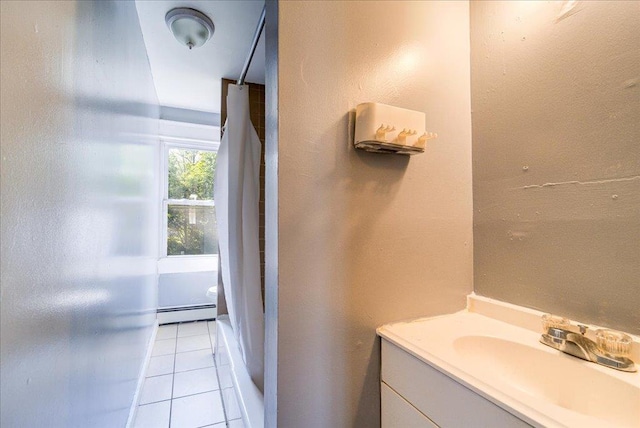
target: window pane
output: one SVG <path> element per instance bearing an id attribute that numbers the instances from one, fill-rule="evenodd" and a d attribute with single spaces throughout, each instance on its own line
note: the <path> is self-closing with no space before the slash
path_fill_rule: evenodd
<path id="1" fill-rule="evenodd" d="M 168 205 L 168 226 L 167 255 L 190 255 L 217 254 L 218 241 L 215 217 L 215 208 L 210 206 L 196 206 Z"/>
<path id="2" fill-rule="evenodd" d="M 169 199 L 180 199 L 213 200 L 213 191 L 214 173 L 216 161 L 216 152 L 207 151 L 176 149 L 174 148 L 169 150 L 168 163 L 168 195 Z"/>

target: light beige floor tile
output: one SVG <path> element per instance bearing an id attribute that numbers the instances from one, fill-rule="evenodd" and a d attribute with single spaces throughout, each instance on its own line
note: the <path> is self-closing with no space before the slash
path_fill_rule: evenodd
<path id="1" fill-rule="evenodd" d="M 165 325 L 159 326 L 158 331 L 156 336 L 156 340 L 158 340 L 175 339 L 177 334 L 177 325 L 175 324 L 167 324 L 169 325 Z"/>
<path id="2" fill-rule="evenodd" d="M 176 354 L 175 367 L 176 374 L 178 372 L 209 367 L 213 367 L 214 365 L 213 355 L 211 350 L 201 350 L 199 351 L 188 352 Z"/>
<path id="3" fill-rule="evenodd" d="M 171 353 L 170 355 L 166 355 L 151 357 L 147 369 L 146 377 L 156 376 L 161 375 L 169 374 L 173 373 L 174 369 L 174 361 L 175 355 Z"/>
<path id="4" fill-rule="evenodd" d="M 176 339 L 167 339 L 165 340 L 156 340 L 152 352 L 152 356 L 158 356 L 171 354 L 175 354 L 176 343 Z"/>
<path id="5" fill-rule="evenodd" d="M 177 342 L 177 353 L 206 349 L 210 350 L 212 352 L 210 336 L 207 334 L 203 334 L 205 335 L 200 335 L 184 337 L 178 337 Z"/>
<path id="6" fill-rule="evenodd" d="M 171 420 L 171 426 L 177 428 L 196 428 L 223 422 L 225 422 L 225 418 L 219 390 L 180 398 L 172 399 Z"/>
<path id="7" fill-rule="evenodd" d="M 208 368 L 175 373 L 173 392 L 173 398 L 181 397 L 215 390 L 219 389 L 215 367 Z"/>
<path id="8" fill-rule="evenodd" d="M 207 321 L 199 321 L 201 322 L 196 322 L 180 323 L 178 326 L 178 337 L 183 337 L 201 335 L 209 333 Z"/>
<path id="9" fill-rule="evenodd" d="M 133 428 L 169 428 L 170 409 L 171 401 L 164 401 L 162 402 L 138 406 L 134 423 Z"/>
<path id="10" fill-rule="evenodd" d="M 173 374 L 145 378 L 140 397 L 140 405 L 171 399 Z"/>

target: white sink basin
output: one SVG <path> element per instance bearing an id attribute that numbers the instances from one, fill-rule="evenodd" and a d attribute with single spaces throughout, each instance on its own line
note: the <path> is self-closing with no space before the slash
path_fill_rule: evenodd
<path id="1" fill-rule="evenodd" d="M 393 343 L 533 426 L 546 427 L 640 427 L 640 373 L 622 372 L 578 359 L 539 343 L 540 332 L 520 327 L 475 313 L 465 311 L 450 315 L 382 326 L 378 331 L 379 335 Z M 508 318 L 513 322 L 513 312 Z"/>
<path id="2" fill-rule="evenodd" d="M 453 346 L 463 359 L 468 359 L 470 364 L 482 366 L 482 371 L 477 373 L 478 378 L 488 382 L 495 377 L 529 395 L 575 412 L 603 420 L 615 425 L 640 427 L 640 388 L 609 374 L 596 369 L 593 363 L 583 362 L 574 357 L 561 355 L 538 348 L 499 338 L 487 336 L 463 336 L 453 340 Z"/>

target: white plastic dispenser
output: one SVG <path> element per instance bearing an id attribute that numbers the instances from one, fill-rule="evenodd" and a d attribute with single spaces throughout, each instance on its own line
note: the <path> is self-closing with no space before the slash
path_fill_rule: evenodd
<path id="1" fill-rule="evenodd" d="M 411 155 L 424 152 L 427 140 L 437 138 L 437 134 L 425 131 L 425 113 L 377 103 L 362 103 L 357 106 L 356 111 L 354 144 L 356 148 L 374 153 L 389 153 Z"/>

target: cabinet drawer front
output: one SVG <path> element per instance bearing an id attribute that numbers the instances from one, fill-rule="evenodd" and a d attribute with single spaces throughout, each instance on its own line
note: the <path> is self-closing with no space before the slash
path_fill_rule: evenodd
<path id="1" fill-rule="evenodd" d="M 439 428 L 403 398 L 390 388 L 383 382 L 381 382 L 381 396 L 382 400 L 381 419 L 381 428 Z"/>
<path id="2" fill-rule="evenodd" d="M 472 391 L 420 360 L 387 341 L 382 339 L 382 365 L 381 380 L 392 388 L 436 424 L 442 428 L 471 427 L 477 428 L 484 427 L 499 427 L 503 428 L 530 427 L 530 425 Z"/>

